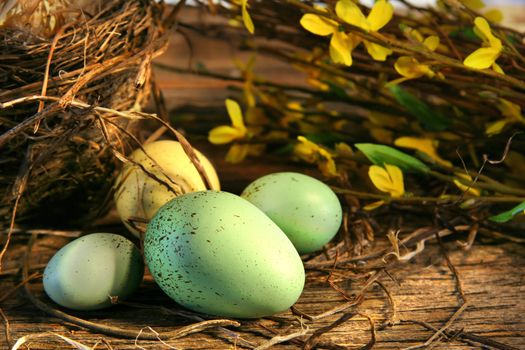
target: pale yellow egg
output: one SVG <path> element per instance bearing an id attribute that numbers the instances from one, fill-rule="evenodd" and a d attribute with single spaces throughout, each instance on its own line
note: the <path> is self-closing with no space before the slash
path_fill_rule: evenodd
<path id="1" fill-rule="evenodd" d="M 161 206 L 181 194 L 205 190 L 206 186 L 197 170 L 183 149 L 180 143 L 176 141 L 164 140 L 150 143 L 143 146 L 144 151 L 140 149 L 135 150 L 129 158 L 132 162 L 126 163 L 116 181 L 114 197 L 117 211 L 121 219 L 126 226 L 134 235 L 139 236 L 139 231 L 130 225 L 130 221 L 136 222 L 136 226 L 140 226 L 140 222 L 147 221 L 152 218 Z M 216 172 L 210 161 L 196 149 L 195 151 L 207 175 L 214 190 L 220 190 L 220 183 Z"/>

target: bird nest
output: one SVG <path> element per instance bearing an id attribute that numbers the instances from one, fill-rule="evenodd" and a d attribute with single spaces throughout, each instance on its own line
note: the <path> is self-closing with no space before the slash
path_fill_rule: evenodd
<path id="1" fill-rule="evenodd" d="M 58 222 L 64 225 L 83 222 L 98 215 L 111 187 L 117 163 L 115 155 L 125 150 L 127 137 L 132 135 L 141 106 L 146 103 L 150 92 L 150 62 L 166 45 L 166 30 L 169 17 L 164 16 L 164 6 L 152 0 L 112 0 L 100 5 L 93 14 L 78 10 L 76 16 L 68 15 L 68 22 L 52 21 L 57 29 L 48 37 L 22 26 L 0 26 L 0 162 L 2 171 L 0 175 L 0 229 L 14 222 L 15 212 L 17 222 L 45 223 Z"/>

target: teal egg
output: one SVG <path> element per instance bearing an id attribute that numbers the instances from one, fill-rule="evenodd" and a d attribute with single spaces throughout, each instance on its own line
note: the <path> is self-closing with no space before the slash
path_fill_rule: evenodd
<path id="1" fill-rule="evenodd" d="M 295 248 L 283 232 L 262 212 L 246 200 L 227 192 L 203 191 L 181 195 L 165 204 L 157 213 L 148 225 L 144 243 L 145 260 L 155 280 L 162 290 L 178 303 L 194 311 L 226 317 L 253 318 L 267 316 L 286 310 L 298 300 L 304 286 L 305 276 L 303 264 Z"/>
<path id="2" fill-rule="evenodd" d="M 336 195 L 329 186 L 314 178 L 303 174 L 291 172 L 281 172 L 264 176 L 254 181 L 246 187 L 241 196 L 252 203 L 260 209 L 279 226 L 292 242 L 300 254 L 309 253 L 319 250 L 335 236 L 339 229 L 342 219 L 342 210 L 341 205 Z"/>
<path id="3" fill-rule="evenodd" d="M 142 280 L 144 269 L 143 260 L 140 252 L 131 241 L 119 235 L 108 233 L 95 233 L 78 238 L 61 248 L 51 259 L 45 269 L 43 277 L 43 284 L 46 294 L 59 305 L 76 310 L 96 310 L 111 306 L 110 296 L 115 296 L 122 300 L 132 294 Z"/>

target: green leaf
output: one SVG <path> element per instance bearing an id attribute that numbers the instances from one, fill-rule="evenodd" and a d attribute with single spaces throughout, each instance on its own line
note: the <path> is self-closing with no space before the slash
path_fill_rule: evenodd
<path id="1" fill-rule="evenodd" d="M 460 29 L 453 31 L 448 35 L 452 38 L 462 38 L 474 41 L 480 41 L 479 37 L 474 33 L 473 27 L 469 27 Z"/>
<path id="2" fill-rule="evenodd" d="M 450 123 L 450 121 L 440 113 L 432 108 L 424 102 L 404 89 L 397 85 L 390 85 L 389 88 L 399 104 L 406 108 L 411 115 L 420 121 L 427 130 L 436 131 L 441 131 L 447 129 Z"/>
<path id="3" fill-rule="evenodd" d="M 365 155 L 373 164 L 380 165 L 388 164 L 395 165 L 402 169 L 404 171 L 426 173 L 430 171 L 430 168 L 422 162 L 416 158 L 391 147 L 385 145 L 365 143 L 361 143 L 359 144 L 355 144 L 355 147 L 365 154 Z"/>
<path id="4" fill-rule="evenodd" d="M 500 223 L 503 223 L 509 221 L 515 216 L 524 211 L 525 211 L 525 201 L 523 202 L 522 202 L 516 206 L 509 210 L 494 216 L 489 217 L 489 220 Z"/>
<path id="5" fill-rule="evenodd" d="M 335 96 L 341 99 L 345 99 L 348 98 L 348 95 L 344 89 L 336 84 L 328 80 L 324 80 L 324 78 L 321 82 L 326 84 L 329 86 L 330 90 L 329 92 Z"/>
<path id="6" fill-rule="evenodd" d="M 287 155 L 293 152 L 294 146 L 291 144 L 287 144 L 283 146 L 276 149 L 275 152 L 278 155 Z"/>
<path id="7" fill-rule="evenodd" d="M 332 144 L 338 142 L 343 141 L 346 139 L 344 137 L 335 133 L 326 131 L 327 132 L 323 132 L 311 133 L 305 134 L 305 137 L 309 140 L 317 144 Z"/>

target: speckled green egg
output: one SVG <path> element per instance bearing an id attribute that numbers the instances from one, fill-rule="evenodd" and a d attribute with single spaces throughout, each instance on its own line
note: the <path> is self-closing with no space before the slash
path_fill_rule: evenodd
<path id="1" fill-rule="evenodd" d="M 108 233 L 95 233 L 78 238 L 64 246 L 51 259 L 44 270 L 43 283 L 44 289 L 48 296 L 59 305 L 76 310 L 96 310 L 111 306 L 110 296 L 124 299 L 133 293 L 142 280 L 144 269 L 143 261 L 140 252 L 131 241 L 119 235 Z"/>
<path id="2" fill-rule="evenodd" d="M 319 250 L 335 236 L 339 229 L 342 219 L 342 209 L 339 200 L 329 186 L 314 178 L 303 174 L 291 172 L 281 172 L 264 176 L 256 180 L 246 187 L 241 196 L 259 208 L 279 226 L 292 242 L 300 254 L 309 253 Z"/>
<path id="3" fill-rule="evenodd" d="M 178 303 L 194 311 L 226 317 L 253 318 L 271 315 L 285 310 L 295 303 L 304 288 L 305 274 L 301 259 L 289 239 L 266 215 L 246 200 L 227 192 L 203 191 L 181 195 L 165 204 L 152 219 L 148 226 L 144 243 L 145 260 L 155 280 L 164 292 Z"/>

